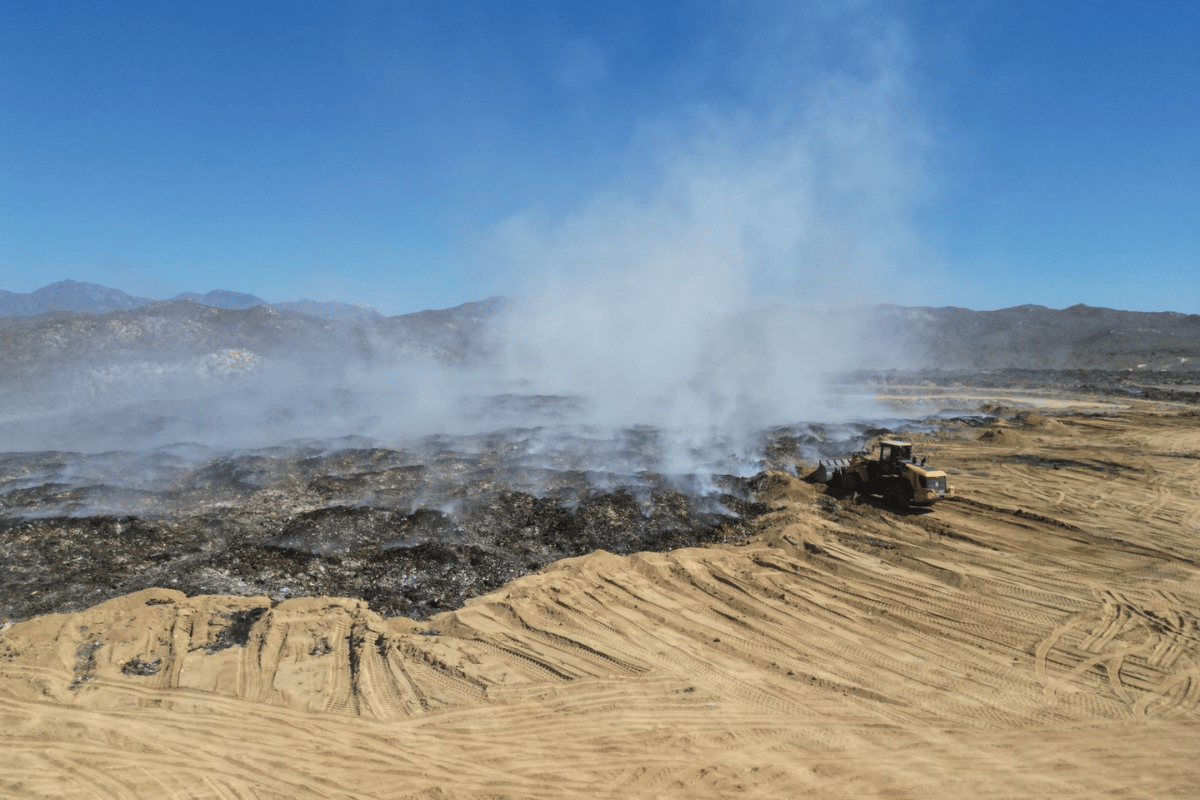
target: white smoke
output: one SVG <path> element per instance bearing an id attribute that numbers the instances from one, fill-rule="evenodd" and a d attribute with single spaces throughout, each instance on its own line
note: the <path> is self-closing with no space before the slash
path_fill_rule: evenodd
<path id="1" fill-rule="evenodd" d="M 214 447 L 263 447 L 290 439 L 362 435 L 388 445 L 432 433 L 474 433 L 509 426 L 590 425 L 594 441 L 619 441 L 623 430 L 645 424 L 670 432 L 656 468 L 677 472 L 701 471 L 711 464 L 752 463 L 755 433 L 767 426 L 871 414 L 875 409 L 853 409 L 827 390 L 830 372 L 862 366 L 870 351 L 853 325 L 826 326 L 821 309 L 908 301 L 906 290 L 923 282 L 924 255 L 914 234 L 913 217 L 926 196 L 931 139 L 909 66 L 911 45 L 904 31 L 867 2 L 823 5 L 775 3 L 720 6 L 737 20 L 674 77 L 706 72 L 706 59 L 720 59 L 726 76 L 681 95 L 650 118 L 630 120 L 629 170 L 568 209 L 530 208 L 495 225 L 482 255 L 513 302 L 495 329 L 488 364 L 449 366 L 394 350 L 394 343 L 356 342 L 289 361 L 232 348 L 164 365 L 149 361 L 95 369 L 85 365 L 65 368 L 62 384 L 92 393 L 73 406 L 52 401 L 0 419 L 0 449 L 134 449 L 188 441 Z M 496 401 L 510 394 L 535 398 L 527 402 Z M 355 348 L 375 352 L 374 360 L 360 358 Z"/>
<path id="2" fill-rule="evenodd" d="M 902 301 L 907 287 L 921 283 L 923 257 L 911 221 L 924 196 L 929 136 L 906 70 L 908 43 L 901 27 L 868 17 L 859 4 L 812 12 L 771 5 L 770 29 L 748 27 L 736 43 L 742 89 L 737 99 L 675 109 L 654 122 L 650 156 L 632 160 L 651 167 L 616 180 L 606 191 L 567 213 L 533 210 L 507 219 L 496 231 L 493 251 L 519 283 L 516 302 L 498 341 L 505 372 L 531 392 L 588 397 L 596 421 L 617 424 L 646 423 L 686 430 L 741 432 L 790 420 L 825 418 L 833 413 L 821 380 L 830 370 L 862 367 L 866 354 L 857 329 L 823 329 L 818 318 L 753 310 L 780 304 L 815 309 Z M 796 46 L 828 36 L 838 57 L 830 64 L 787 53 L 789 30 L 797 35 Z"/>

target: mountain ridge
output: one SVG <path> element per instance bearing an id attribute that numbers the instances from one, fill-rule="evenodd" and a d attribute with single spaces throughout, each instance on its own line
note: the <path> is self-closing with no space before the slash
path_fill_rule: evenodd
<path id="1" fill-rule="evenodd" d="M 29 293 L 22 293 L 0 290 L 0 318 L 34 316 L 47 313 L 64 312 L 103 314 L 136 309 L 163 301 L 128 294 L 122 290 L 91 283 L 66 279 L 40 288 Z M 273 303 L 254 295 L 230 290 L 214 289 L 202 295 L 194 292 L 182 293 L 167 300 L 181 302 L 190 301 L 204 306 L 228 310 L 242 310 L 261 305 L 336 321 L 365 320 L 384 317 L 378 311 L 368 306 L 328 301 L 323 302 L 308 300 Z"/>
<path id="2" fill-rule="evenodd" d="M 322 354 L 343 346 L 350 352 L 391 359 L 432 358 L 445 364 L 461 364 L 487 357 L 502 319 L 510 326 L 522 322 L 511 300 L 498 297 L 440 309 L 386 317 L 370 307 L 312 301 L 270 304 L 253 295 L 222 290 L 155 301 L 94 284 L 65 280 L 25 295 L 0 291 L 0 328 L 7 338 L 0 359 L 7 367 L 70 353 L 115 356 L 139 341 L 149 352 L 178 353 L 182 348 L 197 354 L 231 348 L 261 354 L 296 348 Z M 849 309 L 817 311 L 779 305 L 715 318 L 701 335 L 728 354 L 764 349 L 814 347 L 838 356 L 830 361 L 848 369 L 1092 369 L 1190 372 L 1200 369 L 1200 315 L 1171 312 L 1126 311 L 1078 304 L 1058 310 L 1034 304 L 982 311 L 953 307 L 912 307 L 887 304 Z M 786 341 L 793 330 L 801 341 Z"/>

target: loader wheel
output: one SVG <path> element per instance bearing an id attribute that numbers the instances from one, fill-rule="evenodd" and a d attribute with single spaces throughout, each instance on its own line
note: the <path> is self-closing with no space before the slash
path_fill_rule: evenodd
<path id="1" fill-rule="evenodd" d="M 907 506 L 907 496 L 903 489 L 898 485 L 890 485 L 885 491 L 883 496 L 886 503 L 893 508 L 902 508 Z"/>

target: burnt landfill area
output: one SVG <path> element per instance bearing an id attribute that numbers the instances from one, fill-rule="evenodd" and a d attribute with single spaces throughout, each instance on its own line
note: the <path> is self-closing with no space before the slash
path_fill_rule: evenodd
<path id="1" fill-rule="evenodd" d="M 395 447 L 360 438 L 292 442 L 277 447 L 229 452 L 183 443 L 138 453 L 13 452 L 0 454 L 0 620 L 16 621 L 47 613 L 74 610 L 155 585 L 197 594 L 264 595 L 275 601 L 298 596 L 328 595 L 363 598 L 380 614 L 425 619 L 554 561 L 602 549 L 619 554 L 744 539 L 765 508 L 753 498 L 754 477 L 771 468 L 793 471 L 804 461 L 858 449 L 869 437 L 908 429 L 907 422 L 834 425 L 798 424 L 761 431 L 752 444 L 753 458 L 730 456 L 734 444 L 713 438 L 684 447 L 691 472 L 673 472 L 682 445 L 659 429 L 644 427 L 599 431 L 580 426 L 513 428 L 484 434 L 428 437 Z M 988 386 L 1033 386 L 1150 397 L 1165 392 L 1178 402 L 1197 403 L 1198 375 L 1175 376 L 1180 387 L 1131 385 L 1127 373 L 1001 371 L 996 373 L 849 376 L 882 387 L 890 383 Z"/>
<path id="2" fill-rule="evenodd" d="M 225 453 L 189 444 L 165 447 L 146 453 L 111 452 L 92 455 L 62 452 L 0 453 L 0 619 L 20 620 L 44 613 L 75 610 L 143 588 L 161 586 L 196 594 L 265 595 L 276 601 L 295 596 L 326 595 L 365 598 L 379 614 L 426 618 L 558 559 L 604 549 L 619 553 L 665 549 L 743 538 L 761 508 L 752 498 L 749 479 L 732 475 L 670 476 L 658 471 L 663 443 L 656 428 L 632 428 L 600 441 L 577 432 L 513 429 L 482 435 L 429 437 L 399 450 L 352 438 Z M 625 466 L 626 472 L 596 469 L 598 459 Z"/>

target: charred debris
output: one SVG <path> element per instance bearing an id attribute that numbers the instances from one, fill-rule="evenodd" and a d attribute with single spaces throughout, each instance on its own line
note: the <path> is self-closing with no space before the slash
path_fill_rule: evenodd
<path id="1" fill-rule="evenodd" d="M 0 619 L 19 620 L 45 613 L 71 611 L 147 587 L 170 587 L 194 594 L 266 595 L 276 601 L 295 596 L 327 595 L 363 598 L 382 614 L 427 618 L 559 559 L 603 549 L 613 552 L 658 551 L 745 538 L 764 509 L 752 496 L 752 475 L 766 468 L 794 469 L 798 458 L 847 443 L 829 440 L 832 432 L 858 440 L 866 431 L 801 426 L 764 432 L 758 460 L 716 459 L 708 472 L 671 476 L 662 468 L 665 443 L 656 428 L 634 428 L 601 442 L 522 428 L 476 436 L 431 436 L 408 449 L 390 449 L 357 439 L 299 444 L 226 454 L 187 444 L 144 453 L 114 452 L 95 455 L 58 452 L 0 454 Z"/>

